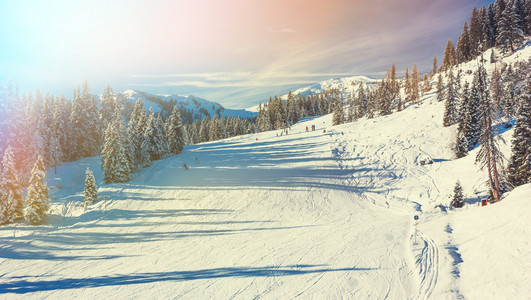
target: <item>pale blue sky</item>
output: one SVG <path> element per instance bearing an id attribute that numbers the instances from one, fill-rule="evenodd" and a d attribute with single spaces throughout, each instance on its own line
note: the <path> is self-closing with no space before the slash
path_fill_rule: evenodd
<path id="1" fill-rule="evenodd" d="M 493 1 L 467 0 L 392 0 L 358 1 L 337 0 L 327 1 L 281 0 L 257 1 L 235 0 L 205 1 L 20 1 L 0 0 L 0 82 L 12 78 L 21 91 L 33 92 L 38 88 L 56 95 L 71 97 L 73 88 L 87 79 L 93 93 L 100 93 L 108 82 L 115 90 L 136 89 L 153 93 L 186 95 L 191 94 L 216 101 L 227 107 L 250 107 L 272 95 L 332 77 L 352 75 L 380 76 L 394 61 L 400 74 L 415 61 L 422 71 L 429 70 L 434 54 L 442 62 L 442 52 L 448 37 L 455 41 L 474 6 L 485 5 Z"/>

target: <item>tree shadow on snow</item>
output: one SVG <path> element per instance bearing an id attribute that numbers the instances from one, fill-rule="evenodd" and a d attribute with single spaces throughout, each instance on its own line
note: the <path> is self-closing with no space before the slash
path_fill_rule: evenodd
<path id="1" fill-rule="evenodd" d="M 127 275 L 116 275 L 82 278 L 66 278 L 54 280 L 39 280 L 35 281 L 25 280 L 9 280 L 15 278 L 3 278 L 10 281 L 6 283 L 0 283 L 0 294 L 5 294 L 9 293 L 22 294 L 43 291 L 63 290 L 100 287 L 119 286 L 160 282 L 168 281 L 173 282 L 184 282 L 192 280 L 204 280 L 222 278 L 242 278 L 265 277 L 296 276 L 319 273 L 338 272 L 368 271 L 375 270 L 374 268 L 363 268 L 349 267 L 333 269 L 322 265 L 290 265 L 287 266 L 245 267 L 235 267 L 206 269 L 191 271 L 180 271 L 148 273 L 139 273 Z"/>

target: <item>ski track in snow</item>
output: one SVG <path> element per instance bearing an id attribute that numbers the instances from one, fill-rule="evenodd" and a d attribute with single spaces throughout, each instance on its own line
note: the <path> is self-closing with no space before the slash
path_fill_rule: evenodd
<path id="1" fill-rule="evenodd" d="M 417 294 L 411 299 L 428 299 L 434 290 L 438 280 L 439 260 L 438 246 L 436 244 L 432 239 L 421 231 L 417 231 L 417 236 L 418 244 L 422 245 L 420 252 L 416 257 L 416 264 L 419 270 L 421 281 Z"/>
<path id="2" fill-rule="evenodd" d="M 384 143 L 375 143 L 375 148 L 359 146 L 359 141 L 333 128 L 325 134 L 321 130 L 330 128 L 330 115 L 305 121 L 292 127 L 290 135 L 276 138 L 276 131 L 187 147 L 183 154 L 154 162 L 128 183 L 100 186 L 100 197 L 107 199 L 96 203 L 87 213 L 75 205 L 69 209 L 69 215 L 52 215 L 53 225 L 41 227 L 20 226 L 22 233 L 16 237 L 2 236 L 2 249 L 12 251 L 4 256 L 0 267 L 11 270 L 0 278 L 0 289 L 11 298 L 74 297 L 113 297 L 127 298 L 146 295 L 162 298 L 212 298 L 245 299 L 346 298 L 405 299 L 416 293 L 415 265 L 408 263 L 412 255 L 409 246 L 411 207 L 405 206 L 397 210 L 389 209 L 395 182 L 406 176 L 415 176 L 400 169 L 411 159 L 400 155 L 401 147 L 391 149 Z M 319 124 L 315 132 L 304 132 L 305 125 Z M 58 199 L 71 199 L 59 190 L 54 190 Z M 61 201 L 71 206 L 77 198 Z M 190 169 L 185 171 L 182 164 L 187 163 Z"/>

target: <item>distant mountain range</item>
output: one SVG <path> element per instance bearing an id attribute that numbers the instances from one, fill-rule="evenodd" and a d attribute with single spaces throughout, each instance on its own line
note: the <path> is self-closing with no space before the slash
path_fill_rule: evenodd
<path id="1" fill-rule="evenodd" d="M 211 118 L 215 116 L 220 117 L 231 117 L 250 118 L 254 117 L 256 113 L 243 109 L 228 109 L 217 103 L 202 98 L 196 97 L 192 95 L 188 96 L 170 95 L 158 95 L 136 90 L 128 90 L 117 93 L 121 96 L 126 100 L 125 105 L 127 110 L 132 110 L 132 106 L 140 97 L 144 103 L 146 110 L 152 109 L 156 113 L 161 113 L 164 117 L 170 114 L 174 106 L 178 106 L 182 112 L 183 121 L 188 122 L 192 118 L 195 120 L 200 120 L 206 117 Z"/>
<path id="2" fill-rule="evenodd" d="M 298 89 L 292 90 L 292 94 L 295 95 L 301 94 L 304 97 L 308 95 L 320 93 L 326 90 L 334 89 L 343 90 L 349 94 L 353 92 L 357 92 L 360 82 L 366 83 L 366 87 L 372 88 L 382 79 L 377 79 L 365 76 L 350 76 L 348 77 L 343 77 L 333 78 L 326 80 Z M 259 104 L 246 109 L 247 111 L 258 112 L 258 108 Z M 281 96 L 282 99 L 287 100 L 287 94 Z"/>

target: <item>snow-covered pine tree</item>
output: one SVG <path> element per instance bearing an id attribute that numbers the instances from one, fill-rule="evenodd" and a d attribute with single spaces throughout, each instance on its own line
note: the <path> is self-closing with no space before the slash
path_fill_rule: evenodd
<path id="1" fill-rule="evenodd" d="M 417 105 L 420 99 L 419 94 L 420 74 L 415 63 L 414 62 L 411 77 L 411 92 L 410 97 L 412 102 L 416 103 Z"/>
<path id="2" fill-rule="evenodd" d="M 209 120 L 206 118 L 202 119 L 200 124 L 199 131 L 199 143 L 206 142 L 209 140 Z"/>
<path id="3" fill-rule="evenodd" d="M 42 157 L 39 155 L 31 172 L 30 187 L 29 185 L 26 201 L 26 207 L 24 210 L 24 217 L 26 221 L 34 225 L 43 224 L 46 220 L 48 213 L 50 204 L 47 185 L 45 181 L 46 173 Z"/>
<path id="4" fill-rule="evenodd" d="M 468 153 L 468 137 L 467 135 L 471 120 L 470 121 L 471 116 L 469 112 L 469 105 L 470 98 L 468 86 L 468 82 L 465 82 L 461 99 L 461 104 L 459 107 L 458 116 L 458 125 L 456 138 L 456 142 L 454 148 L 454 153 L 457 159 L 466 156 Z"/>
<path id="5" fill-rule="evenodd" d="M 339 125 L 343 123 L 344 116 L 344 112 L 343 105 L 342 101 L 338 99 L 339 100 L 334 101 L 333 120 L 333 121 L 332 125 L 334 126 Z"/>
<path id="6" fill-rule="evenodd" d="M 367 108 L 366 115 L 368 119 L 371 119 L 375 117 L 375 92 L 373 91 L 369 91 L 367 95 Z"/>
<path id="7" fill-rule="evenodd" d="M 29 105 L 28 121 L 28 125 L 30 140 L 30 144 L 28 148 L 30 148 L 30 152 L 27 158 L 29 160 L 28 165 L 32 165 L 36 161 L 38 156 L 41 155 L 45 166 L 48 162 L 46 160 L 46 155 L 42 155 L 48 150 L 46 147 L 46 143 L 44 133 L 44 125 L 43 116 L 42 112 L 44 109 L 42 94 L 38 89 L 33 100 Z"/>
<path id="8" fill-rule="evenodd" d="M 443 118 L 443 126 L 447 127 L 452 125 L 457 122 L 457 104 L 458 100 L 456 88 L 456 84 L 452 69 L 448 70 L 448 76 L 446 92 L 445 106 L 445 110 Z"/>
<path id="9" fill-rule="evenodd" d="M 461 123 L 460 122 L 456 135 L 456 141 L 453 149 L 456 158 L 461 158 L 467 155 L 468 153 L 468 145 L 466 136 L 462 127 Z"/>
<path id="10" fill-rule="evenodd" d="M 188 124 L 189 128 L 188 134 L 189 136 L 190 144 L 196 144 L 200 142 L 199 135 L 199 127 L 200 123 L 198 122 L 194 122 L 190 124 Z"/>
<path id="11" fill-rule="evenodd" d="M 501 197 L 502 188 L 501 175 L 503 171 L 503 155 L 499 148 L 493 127 L 494 113 L 494 109 L 489 96 L 487 78 L 487 74 L 482 62 L 474 75 L 473 89 L 477 89 L 480 102 L 480 112 L 481 130 L 479 138 L 480 148 L 476 157 L 476 163 L 480 164 L 481 169 L 487 168 L 488 177 L 488 181 L 493 202 L 498 202 Z"/>
<path id="12" fill-rule="evenodd" d="M 394 101 L 396 97 L 395 89 L 394 89 L 393 85 L 392 80 L 382 80 L 380 87 L 380 91 L 379 95 L 380 99 L 379 108 L 379 112 L 381 116 L 387 115 L 391 114 L 393 109 L 394 109 Z"/>
<path id="13" fill-rule="evenodd" d="M 147 116 L 146 112 L 144 108 L 144 103 L 140 97 L 136 102 L 133 108 L 129 122 L 128 129 L 130 144 L 133 153 L 134 161 L 135 168 L 143 165 L 142 160 L 142 146 L 144 139 L 144 133 L 147 120 Z"/>
<path id="14" fill-rule="evenodd" d="M 503 98 L 505 117 L 510 118 L 515 115 L 515 109 L 517 106 L 518 91 L 517 87 L 517 83 L 519 80 L 515 74 L 511 65 L 509 65 L 506 70 L 505 75 L 505 79 L 506 83 Z"/>
<path id="15" fill-rule="evenodd" d="M 115 118 L 115 113 L 117 110 L 117 102 L 115 99 L 115 95 L 112 89 L 108 83 L 101 97 L 101 104 L 100 117 L 104 128 L 107 128 L 108 123 L 113 122 Z"/>
<path id="16" fill-rule="evenodd" d="M 486 48 L 491 48 L 495 46 L 496 34 L 496 12 L 495 8 L 494 3 L 490 3 L 488 6 L 486 20 L 484 25 L 485 39 Z"/>
<path id="17" fill-rule="evenodd" d="M 113 183 L 122 183 L 130 180 L 130 173 L 132 169 L 128 157 L 127 148 L 125 144 L 126 140 L 126 133 L 124 124 L 121 116 L 116 116 L 114 122 L 109 123 L 105 132 L 105 140 L 101 155 L 101 167 L 104 173 L 104 181 L 106 184 Z"/>
<path id="18" fill-rule="evenodd" d="M 167 137 L 164 126 L 164 123 L 160 114 L 157 114 L 156 120 L 155 121 L 155 125 L 157 130 L 158 148 L 158 152 L 160 155 L 159 159 L 168 154 L 169 152 L 169 147 Z"/>
<path id="19" fill-rule="evenodd" d="M 9 145 L 5 151 L 2 163 L 2 167 L 0 173 L 0 224 L 5 223 L 11 223 L 23 217 L 23 213 L 24 203 L 22 197 L 22 189 L 20 180 L 15 167 L 14 154 L 13 148 Z"/>
<path id="20" fill-rule="evenodd" d="M 401 93 L 399 91 L 397 98 L 398 96 L 397 103 L 397 111 L 399 112 L 403 110 L 403 102 Z"/>
<path id="21" fill-rule="evenodd" d="M 468 98 L 467 105 L 465 108 L 465 112 L 466 124 L 464 132 L 466 136 L 468 148 L 468 151 L 473 150 L 477 143 L 478 143 L 482 128 L 481 127 L 481 102 L 480 93 L 477 86 L 473 83 L 472 87 L 470 90 L 470 95 Z"/>
<path id="22" fill-rule="evenodd" d="M 453 208 L 460 208 L 464 206 L 465 202 L 463 191 L 462 187 L 458 179 L 454 188 L 454 193 L 451 204 Z"/>
<path id="23" fill-rule="evenodd" d="M 88 168 L 86 170 L 86 177 L 85 182 L 84 195 L 85 197 L 83 203 L 85 211 L 86 210 L 88 206 L 98 201 L 97 188 L 95 179 L 92 171 Z"/>
<path id="24" fill-rule="evenodd" d="M 166 132 L 169 149 L 170 154 L 177 154 L 183 152 L 184 142 L 184 131 L 181 120 L 180 113 L 179 109 L 175 105 L 172 112 L 167 121 L 167 125 Z"/>
<path id="25" fill-rule="evenodd" d="M 0 144 L 4 145 L 4 150 L 7 149 L 7 145 L 9 145 L 13 148 L 14 154 L 14 166 L 18 173 L 19 179 L 22 186 L 26 185 L 29 179 L 30 171 L 34 161 L 30 162 L 30 157 L 33 158 L 31 143 L 32 141 L 32 131 L 28 126 L 27 119 L 28 121 L 29 116 L 25 114 L 25 106 L 28 105 L 28 100 L 24 95 L 20 98 L 15 95 L 8 93 L 6 101 L 8 113 L 5 117 L 8 121 L 6 125 L 8 130 L 4 133 L 8 133 L 5 140 L 0 140 Z"/>
<path id="26" fill-rule="evenodd" d="M 440 72 L 438 76 L 438 79 L 436 87 L 436 91 L 437 101 L 439 102 L 443 101 L 444 97 L 444 87 L 442 75 L 442 72 Z"/>
<path id="27" fill-rule="evenodd" d="M 526 183 L 531 182 L 531 82 L 528 82 L 527 92 L 521 98 L 520 104 L 515 125 L 511 147 L 512 151 L 510 161 L 508 167 L 508 183 L 515 187 Z"/>
<path id="28" fill-rule="evenodd" d="M 367 111 L 367 94 L 366 94 L 364 85 L 362 81 L 361 80 L 359 85 L 360 85 L 358 89 L 357 108 L 358 110 L 357 115 L 357 119 L 365 116 Z"/>
<path id="29" fill-rule="evenodd" d="M 53 110 L 54 103 L 53 99 L 47 91 L 44 99 L 44 103 L 43 110 L 39 112 L 40 116 L 41 114 L 39 127 L 38 129 L 42 138 L 43 146 L 41 154 L 44 160 L 45 166 L 52 166 L 54 148 L 51 143 L 52 141 Z"/>
<path id="30" fill-rule="evenodd" d="M 502 79 L 501 73 L 499 72 L 497 67 L 495 66 L 491 76 L 490 91 L 491 98 L 494 103 L 496 111 L 500 116 L 504 115 L 505 105 L 503 101 L 504 99 L 504 83 Z"/>
<path id="31" fill-rule="evenodd" d="M 75 159 L 97 155 L 99 149 L 101 140 L 100 127 L 100 120 L 97 105 L 97 101 L 89 94 L 87 82 L 85 81 L 81 92 L 74 93 L 73 106 L 71 115 L 72 131 L 72 136 L 75 140 L 75 152 L 73 158 Z"/>
<path id="32" fill-rule="evenodd" d="M 455 52 L 456 52 L 456 57 L 457 63 L 461 63 L 466 62 L 471 58 L 471 44 L 468 26 L 467 22 L 465 22 L 463 28 L 463 30 L 461 34 L 458 39 Z"/>
<path id="33" fill-rule="evenodd" d="M 70 135 L 70 130 L 69 126 L 68 117 L 65 111 L 66 99 L 62 95 L 56 102 L 54 109 L 53 115 L 52 136 L 55 140 L 55 145 L 53 159 L 54 157 L 54 165 L 58 165 L 68 160 L 68 142 Z"/>
<path id="34" fill-rule="evenodd" d="M 144 133 L 144 140 L 142 146 L 143 151 L 148 153 L 150 161 L 158 160 L 164 156 L 167 152 L 168 147 L 164 131 L 164 126 L 160 117 L 160 116 L 157 117 L 156 118 L 151 108 L 147 121 Z"/>
<path id="35" fill-rule="evenodd" d="M 521 44 L 524 39 L 524 35 L 522 29 L 519 25 L 520 21 L 515 11 L 515 5 L 510 3 L 502 11 L 498 20 L 497 27 L 497 32 L 496 45 L 500 47 L 501 51 L 504 53 L 514 53 L 515 49 Z"/>
<path id="36" fill-rule="evenodd" d="M 531 1 L 527 0 L 526 0 L 524 6 L 525 12 L 524 23 L 526 24 L 524 28 L 524 33 L 527 35 L 531 35 Z"/>
<path id="37" fill-rule="evenodd" d="M 281 129 L 283 128 L 282 123 L 282 118 L 281 114 L 279 110 L 276 111 L 275 124 L 274 129 L 277 130 Z"/>
<path id="38" fill-rule="evenodd" d="M 471 57 L 475 57 L 479 54 L 480 50 L 483 46 L 484 39 L 483 36 L 483 28 L 481 22 L 479 11 L 476 7 L 474 7 L 472 13 L 470 20 L 470 53 Z"/>
<path id="39" fill-rule="evenodd" d="M 220 139 L 221 138 L 220 135 L 218 123 L 219 122 L 217 116 L 215 116 L 210 120 L 209 125 L 209 141 L 215 141 Z"/>

